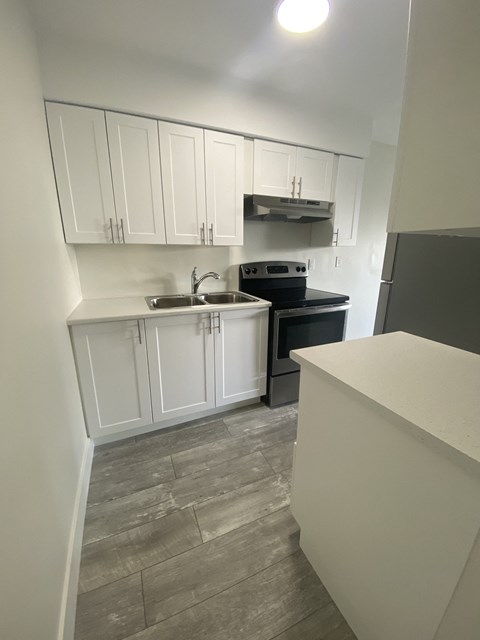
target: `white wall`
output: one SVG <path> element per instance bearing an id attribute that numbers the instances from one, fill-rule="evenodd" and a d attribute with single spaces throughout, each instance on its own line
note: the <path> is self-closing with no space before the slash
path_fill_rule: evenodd
<path id="1" fill-rule="evenodd" d="M 448 229 L 463 229 L 462 234 L 480 235 L 480 129 L 479 124 L 480 102 L 479 62 L 480 58 L 480 3 L 476 0 L 463 0 L 459 3 L 448 0 L 415 0 L 412 5 L 412 16 L 408 50 L 405 98 L 400 131 L 398 160 L 389 228 L 393 231 L 414 231 Z"/>
<path id="2" fill-rule="evenodd" d="M 353 306 L 348 321 L 347 338 L 354 338 L 372 335 L 386 235 L 386 224 L 396 148 L 374 142 L 366 166 L 357 247 L 310 247 L 310 225 L 250 222 L 245 224 L 244 247 L 215 247 L 107 245 L 77 245 L 76 250 L 82 290 L 84 298 L 93 298 L 185 292 L 190 290 L 190 272 L 195 265 L 201 273 L 211 270 L 218 271 L 222 277 L 221 281 L 207 280 L 202 286 L 203 291 L 238 287 L 238 265 L 244 262 L 272 259 L 305 260 L 312 258 L 316 260 L 316 268 L 309 276 L 309 286 L 345 293 L 351 295 Z M 342 269 L 334 268 L 335 256 L 342 257 Z"/>
<path id="3" fill-rule="evenodd" d="M 68 557 L 69 540 L 80 469 L 87 439 L 85 431 L 71 348 L 65 318 L 80 298 L 74 251 L 66 247 L 63 240 L 48 144 L 35 44 L 25 8 L 20 0 L 0 0 L 0 56 L 3 68 L 0 131 L 0 208 L 2 220 L 0 239 L 0 291 L 2 306 L 0 317 L 0 422 L 2 429 L 0 453 L 0 638 L 7 640 L 54 640 L 57 636 Z"/>
<path id="4" fill-rule="evenodd" d="M 183 67 L 166 60 L 143 56 L 132 51 L 116 50 L 90 43 L 79 43 L 51 38 L 40 43 L 40 58 L 45 98 L 147 114 L 241 132 L 245 134 L 262 136 L 363 157 L 367 155 L 372 131 L 372 122 L 358 114 L 341 113 L 309 106 L 300 96 L 294 103 L 291 96 L 273 93 L 257 86 Z"/>

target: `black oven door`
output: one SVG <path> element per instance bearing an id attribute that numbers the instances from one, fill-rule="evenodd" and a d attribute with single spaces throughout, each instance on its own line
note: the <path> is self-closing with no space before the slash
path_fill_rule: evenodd
<path id="1" fill-rule="evenodd" d="M 342 341 L 345 335 L 347 314 L 351 304 L 341 304 L 339 305 L 308 307 L 274 311 L 273 322 L 272 376 L 300 370 L 299 365 L 289 358 L 290 350 Z"/>

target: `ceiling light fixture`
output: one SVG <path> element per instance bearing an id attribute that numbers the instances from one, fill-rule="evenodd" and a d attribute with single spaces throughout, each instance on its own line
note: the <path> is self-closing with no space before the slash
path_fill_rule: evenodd
<path id="1" fill-rule="evenodd" d="M 277 18 L 281 26 L 289 31 L 297 33 L 304 33 L 315 29 L 321 25 L 326 19 L 329 13 L 330 7 L 328 0 L 281 0 L 277 8 Z"/>

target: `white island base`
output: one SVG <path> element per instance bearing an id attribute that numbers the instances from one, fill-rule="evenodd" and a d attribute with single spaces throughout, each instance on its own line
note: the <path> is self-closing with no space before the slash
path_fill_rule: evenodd
<path id="1" fill-rule="evenodd" d="M 402 333 L 393 334 L 299 350 L 291 355 L 301 366 L 298 437 L 294 464 L 292 509 L 301 529 L 301 548 L 360 640 L 479 640 L 480 630 L 480 356 Z"/>

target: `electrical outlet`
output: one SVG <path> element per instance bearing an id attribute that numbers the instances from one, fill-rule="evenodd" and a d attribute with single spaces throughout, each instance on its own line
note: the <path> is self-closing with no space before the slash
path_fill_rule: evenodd
<path id="1" fill-rule="evenodd" d="M 314 259 L 308 258 L 307 263 L 308 271 L 312 271 L 315 270 L 316 266 L 316 260 Z"/>
<path id="2" fill-rule="evenodd" d="M 335 261 L 335 268 L 341 268 L 342 266 L 342 260 L 340 256 L 336 256 Z"/>

